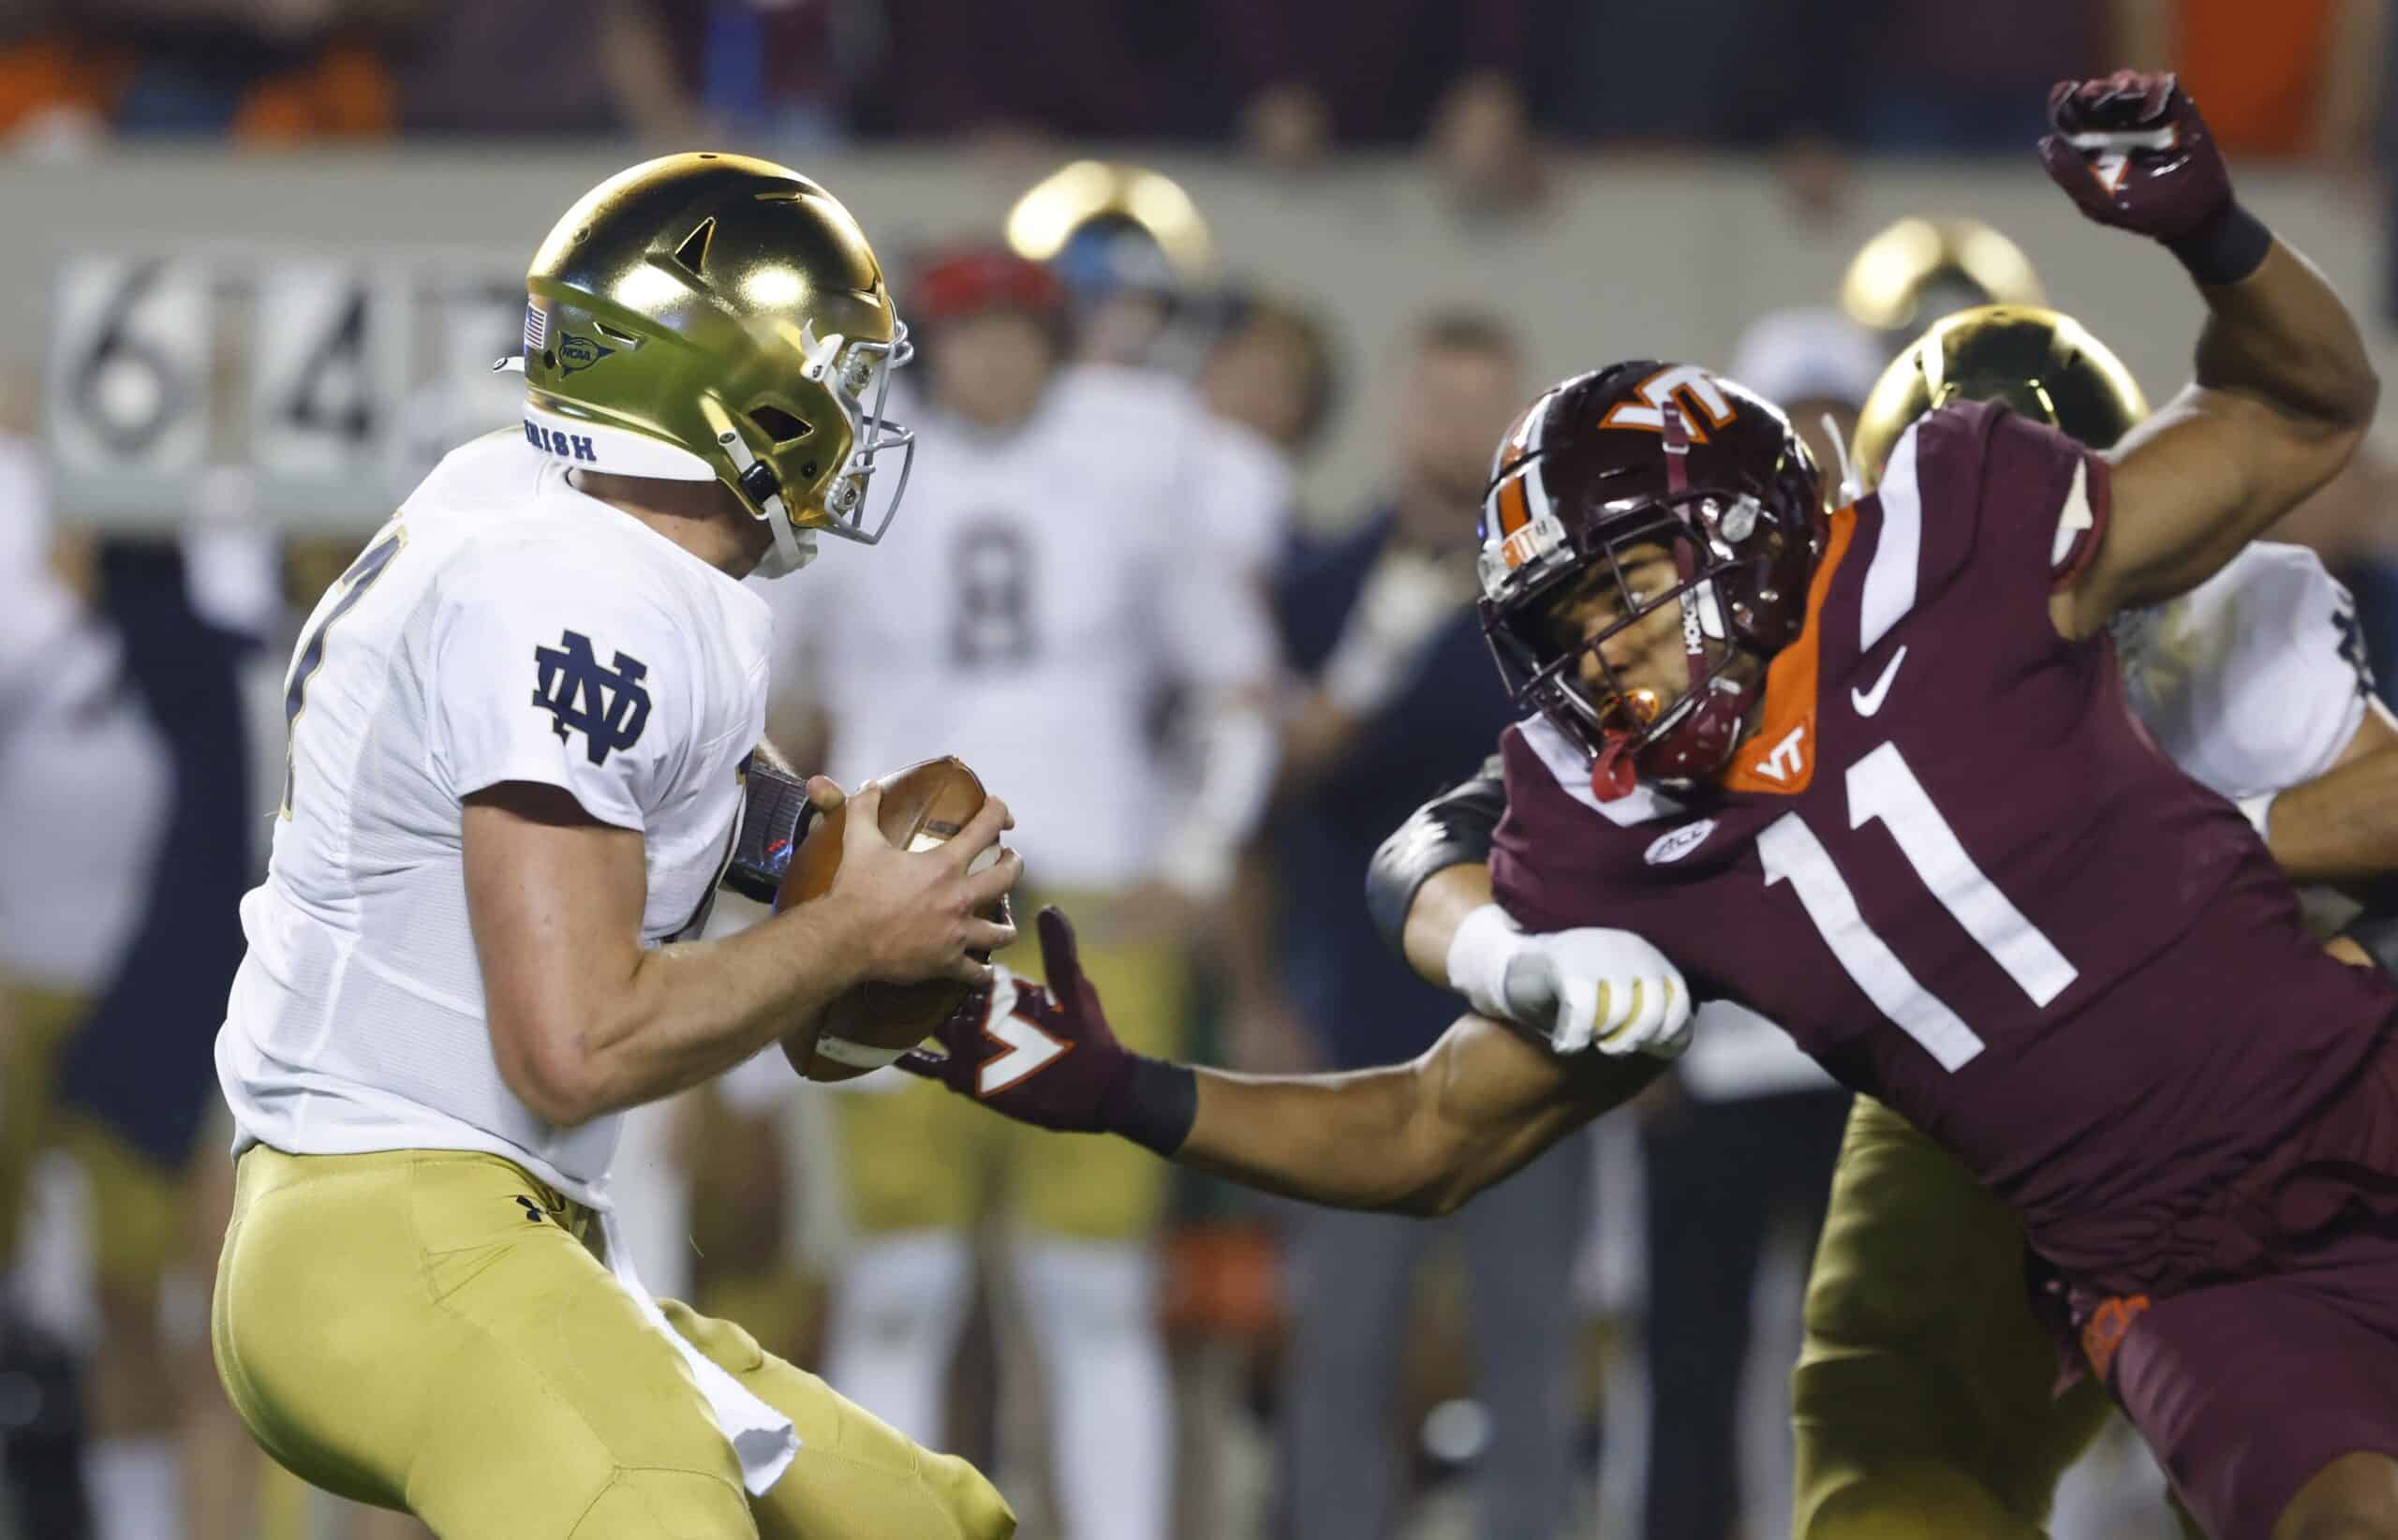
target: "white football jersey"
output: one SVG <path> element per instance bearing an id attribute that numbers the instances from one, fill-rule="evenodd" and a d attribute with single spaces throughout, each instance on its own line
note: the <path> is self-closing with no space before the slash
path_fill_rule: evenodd
<path id="1" fill-rule="evenodd" d="M 2351 598 L 2309 549 L 2259 541 L 2247 546 L 2209 581 L 2168 604 L 2123 616 L 2114 629 L 2130 704 L 2163 752 L 2194 779 L 2230 799 L 2277 792 L 2321 775 L 2357 734 L 2373 685 Z"/>
<path id="2" fill-rule="evenodd" d="M 242 904 L 249 952 L 237 976 L 216 1052 L 220 1079 L 244 1141 L 304 1154 L 425 1148 L 496 1152 L 582 1201 L 601 1204 L 618 1118 L 559 1129 L 541 1121 L 509 1090 L 495 1065 L 461 864 L 461 799 L 501 781 L 536 781 L 568 790 L 595 819 L 643 833 L 648 871 L 644 941 L 671 939 L 702 920 L 732 846 L 745 763 L 762 734 L 769 615 L 757 594 L 621 511 L 575 491 L 560 466 L 510 431 L 477 440 L 445 458 L 318 604 L 303 633 L 285 689 L 290 758 L 268 878 Z"/>
<path id="3" fill-rule="evenodd" d="M 88 615 L 49 564 L 50 527 L 36 450 L 24 439 L 0 439 L 0 970 L 27 984 L 88 994 L 107 986 L 141 916 L 172 791 L 168 751 L 142 702 L 122 675 L 122 648 L 111 628 Z"/>
<path id="4" fill-rule="evenodd" d="M 1285 483 L 1228 451 L 1221 427 L 1184 386 L 1147 372 L 1085 364 L 1063 371 L 1023 426 L 1000 437 L 919 408 L 919 453 L 899 515 L 878 548 L 831 547 L 803 583 L 777 585 L 777 667 L 800 671 L 832 723 L 832 775 L 847 786 L 937 754 L 960 755 L 1012 808 L 1030 882 L 1047 888 L 1118 890 L 1151 876 L 1179 788 L 1157 741 L 1156 718 L 1169 689 L 1234 687 L 1268 678 L 1275 649 L 1252 585 L 1262 549 L 1277 539 Z"/>

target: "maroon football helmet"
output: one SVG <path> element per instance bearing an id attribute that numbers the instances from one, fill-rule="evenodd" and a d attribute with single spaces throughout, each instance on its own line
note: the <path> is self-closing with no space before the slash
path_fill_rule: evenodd
<path id="1" fill-rule="evenodd" d="M 1639 361 L 1573 378 L 1546 392 L 1518 418 L 1498 449 L 1481 515 L 1480 614 L 1492 652 L 1517 703 L 1536 708 L 1592 758 L 1592 787 L 1603 799 L 1628 794 L 1639 777 L 1683 786 L 1713 777 L 1726 765 L 1764 672 L 1731 667 L 1744 654 L 1764 660 L 1797 638 L 1828 528 L 1816 465 L 1782 410 L 1741 386 L 1694 365 Z M 1599 644 L 1669 602 L 1680 606 L 1689 683 L 1677 699 L 1621 687 Z M 1574 644 L 1546 615 L 1557 600 L 1585 591 L 1585 574 L 1610 574 L 1621 614 L 1601 635 Z M 1637 545 L 1663 546 L 1672 556 L 1680 578 L 1662 593 L 1635 594 L 1624 575 L 1625 552 Z M 1594 700 L 1579 679 L 1582 657 L 1594 658 L 1607 689 Z"/>

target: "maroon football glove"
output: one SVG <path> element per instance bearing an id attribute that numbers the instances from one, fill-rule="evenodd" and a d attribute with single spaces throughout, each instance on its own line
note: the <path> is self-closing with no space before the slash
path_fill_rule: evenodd
<path id="1" fill-rule="evenodd" d="M 2231 205 L 2232 192 L 2225 162 L 2199 112 L 2172 75 L 2120 71 L 2103 79 L 2060 82 L 2051 91 L 2048 115 L 2053 131 L 2039 141 L 2040 155 L 2050 175 L 2092 220 L 2172 244 L 2194 236 Z"/>
<path id="2" fill-rule="evenodd" d="M 976 990 L 934 1035 L 941 1052 L 921 1047 L 897 1059 L 900 1067 L 983 1103 L 1015 1120 L 1058 1132 L 1119 1133 L 1165 1155 L 1179 1148 L 1195 1114 L 1196 1082 L 1189 1068 L 1138 1056 L 1123 1048 L 1107 1022 L 1096 991 L 1082 971 L 1073 927 L 1061 911 L 1050 906 L 1036 920 L 1047 987 L 999 969 L 993 983 Z"/>

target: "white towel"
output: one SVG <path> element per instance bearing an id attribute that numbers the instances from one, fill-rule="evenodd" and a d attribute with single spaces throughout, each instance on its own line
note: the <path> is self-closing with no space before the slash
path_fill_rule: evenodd
<path id="1" fill-rule="evenodd" d="M 790 1420 L 742 1386 L 734 1377 L 702 1354 L 670 1325 L 639 1278 L 617 1214 L 602 1209 L 598 1215 L 609 1267 L 621 1287 L 629 1293 L 645 1320 L 670 1341 L 690 1368 L 718 1427 L 732 1446 L 742 1470 L 745 1487 L 753 1498 L 766 1493 L 787 1469 L 801 1443 Z"/>

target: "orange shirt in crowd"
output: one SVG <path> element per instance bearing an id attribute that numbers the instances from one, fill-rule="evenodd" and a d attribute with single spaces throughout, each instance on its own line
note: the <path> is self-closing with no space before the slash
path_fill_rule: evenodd
<path id="1" fill-rule="evenodd" d="M 2179 0 L 2176 9 L 2178 70 L 2222 145 L 2231 154 L 2300 155 L 2315 150 L 2319 98 L 2340 0 Z"/>

